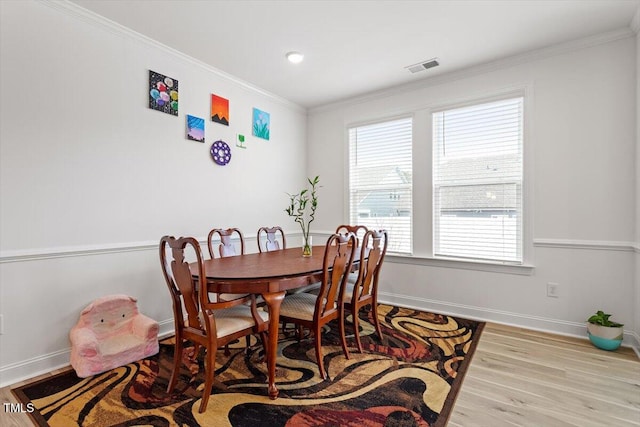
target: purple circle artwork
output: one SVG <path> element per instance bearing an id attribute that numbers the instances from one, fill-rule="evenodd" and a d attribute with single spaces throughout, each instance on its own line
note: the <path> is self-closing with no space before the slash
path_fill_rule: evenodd
<path id="1" fill-rule="evenodd" d="M 224 166 L 224 165 L 228 164 L 231 158 L 231 151 L 227 143 L 221 140 L 214 142 L 211 147 L 210 151 L 213 159 L 216 164 Z"/>

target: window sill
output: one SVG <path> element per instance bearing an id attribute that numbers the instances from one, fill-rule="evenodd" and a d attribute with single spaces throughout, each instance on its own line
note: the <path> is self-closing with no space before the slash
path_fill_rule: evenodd
<path id="1" fill-rule="evenodd" d="M 388 253 L 385 257 L 385 261 L 393 263 L 448 268 L 481 271 L 497 273 L 523 275 L 532 275 L 534 268 L 532 265 L 517 265 L 497 263 L 463 260 L 439 258 L 421 256 L 392 254 Z"/>

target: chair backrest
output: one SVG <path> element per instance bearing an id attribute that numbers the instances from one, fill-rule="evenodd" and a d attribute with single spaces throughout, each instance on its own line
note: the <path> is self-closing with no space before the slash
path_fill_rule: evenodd
<path id="1" fill-rule="evenodd" d="M 338 308 L 337 299 L 342 300 L 348 274 L 351 269 L 355 257 L 356 249 L 356 236 L 352 233 L 348 233 L 344 235 L 337 233 L 330 236 L 326 244 L 325 253 L 323 261 L 323 272 L 320 290 L 319 291 L 315 309 L 316 316 L 325 317 L 332 314 L 337 313 Z"/>
<path id="2" fill-rule="evenodd" d="M 379 273 L 387 250 L 388 242 L 388 234 L 386 230 L 370 230 L 365 233 L 362 242 L 362 247 L 360 255 L 360 264 L 357 282 L 357 286 L 354 287 L 354 301 L 367 296 L 377 293 L 377 288 L 379 277 Z"/>
<path id="3" fill-rule="evenodd" d="M 260 252 L 267 252 L 284 249 L 286 248 L 286 240 L 285 235 L 281 227 L 276 226 L 274 227 L 262 227 L 258 229 L 257 235 L 257 239 L 258 247 Z M 263 236 L 265 236 L 264 249 L 262 244 Z M 277 234 L 279 234 L 282 245 L 278 240 Z"/>
<path id="4" fill-rule="evenodd" d="M 200 297 L 205 297 L 201 293 L 207 294 L 201 249 L 197 240 L 191 237 L 182 237 L 177 239 L 172 236 L 163 236 L 160 242 L 160 260 L 164 276 L 172 298 L 175 324 L 177 328 L 183 329 L 187 326 L 197 329 L 203 330 L 200 320 L 201 302 Z M 198 283 L 194 284 L 188 262 L 185 258 L 186 250 L 193 250 L 198 266 Z M 187 310 L 186 317 L 187 325 L 185 325 L 185 317 L 183 311 L 183 307 Z"/>
<path id="5" fill-rule="evenodd" d="M 199 242 L 194 237 L 182 237 L 177 239 L 172 236 L 164 236 L 160 242 L 160 259 L 164 276 L 172 298 L 176 330 L 195 329 L 207 335 L 217 336 L 214 311 L 227 308 L 246 303 L 252 303 L 252 313 L 257 322 L 258 317 L 255 311 L 255 295 L 247 295 L 229 300 L 219 301 L 210 299 L 217 294 L 208 291 L 205 268 Z M 185 255 L 187 251 L 193 251 L 199 279 L 194 284 L 192 272 Z M 186 311 L 186 325 L 183 307 Z M 170 253 L 170 263 L 167 257 Z"/>
<path id="6" fill-rule="evenodd" d="M 368 230 L 367 226 L 361 225 L 352 225 L 344 224 L 337 227 L 336 232 L 337 234 L 353 233 L 356 237 L 356 243 L 359 244 L 364 235 Z"/>
<path id="7" fill-rule="evenodd" d="M 209 232 L 207 241 L 209 253 L 211 258 L 215 258 L 214 254 L 213 241 L 214 237 L 218 237 L 220 241 L 218 249 L 219 255 L 220 257 L 224 257 L 240 255 L 245 255 L 245 250 L 244 239 L 241 231 L 237 228 L 230 228 L 226 229 L 213 229 Z M 237 235 L 240 242 L 240 253 L 238 253 L 232 241 L 234 235 Z"/>

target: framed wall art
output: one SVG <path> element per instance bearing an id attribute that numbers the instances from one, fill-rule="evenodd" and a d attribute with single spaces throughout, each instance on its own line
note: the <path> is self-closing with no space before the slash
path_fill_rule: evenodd
<path id="1" fill-rule="evenodd" d="M 270 136 L 270 114 L 256 108 L 253 108 L 252 131 L 254 136 L 267 140 L 269 140 Z"/>
<path id="2" fill-rule="evenodd" d="M 229 124 L 229 100 L 219 96 L 212 94 L 211 97 L 211 121 L 222 124 L 228 126 Z"/>
<path id="3" fill-rule="evenodd" d="M 156 72 L 149 70 L 149 108 L 166 113 L 171 115 L 178 116 L 179 98 L 179 89 L 178 80 L 172 78 Z"/>
<path id="4" fill-rule="evenodd" d="M 205 120 L 196 116 L 186 115 L 187 139 L 203 143 L 205 142 Z"/>

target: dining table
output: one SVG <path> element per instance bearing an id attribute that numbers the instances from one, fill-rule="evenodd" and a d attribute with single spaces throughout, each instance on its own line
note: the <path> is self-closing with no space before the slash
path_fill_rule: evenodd
<path id="1" fill-rule="evenodd" d="M 280 250 L 204 260 L 204 269 L 209 292 L 221 293 L 242 294 L 250 293 L 262 296 L 268 308 L 269 316 L 269 324 L 267 346 L 268 394 L 271 399 L 276 399 L 278 395 L 278 390 L 275 384 L 276 362 L 279 328 L 280 307 L 287 291 L 322 281 L 323 264 L 325 252 L 325 246 L 313 246 L 312 255 L 307 257 L 303 256 L 301 247 L 293 247 Z M 194 280 L 198 278 L 198 266 L 196 262 L 189 265 Z"/>

